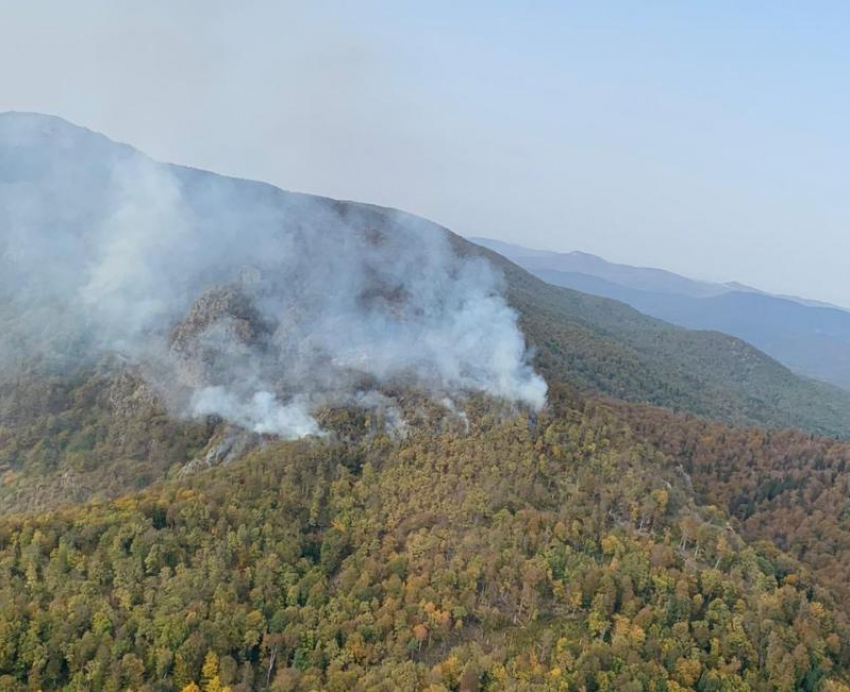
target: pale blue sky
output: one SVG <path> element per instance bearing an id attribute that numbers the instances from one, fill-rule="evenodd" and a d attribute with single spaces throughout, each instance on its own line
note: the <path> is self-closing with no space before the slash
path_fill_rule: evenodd
<path id="1" fill-rule="evenodd" d="M 850 255 L 850 102 L 850 5 L 836 2 L 680 2 L 217 2 L 213 0 L 131 3 L 97 0 L 27 2 L 0 0 L 0 109 L 47 111 L 129 142 L 158 158 L 272 182 L 282 187 L 390 205 L 425 215 L 465 235 L 483 235 L 558 250 L 581 249 L 621 262 L 658 266 L 702 278 L 733 280 L 850 305 L 847 259 Z"/>

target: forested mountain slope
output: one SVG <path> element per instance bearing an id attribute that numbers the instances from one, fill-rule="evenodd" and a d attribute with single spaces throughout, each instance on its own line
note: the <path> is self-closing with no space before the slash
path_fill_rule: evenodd
<path id="1" fill-rule="evenodd" d="M 742 338 L 797 372 L 846 388 L 850 387 L 850 313 L 836 308 L 802 305 L 792 300 L 750 292 L 731 291 L 717 296 L 699 298 L 670 294 L 653 293 L 625 288 L 588 276 L 543 270 L 536 273 L 539 277 L 552 284 L 622 301 L 646 314 L 689 329 L 712 329 Z"/>
<path id="2" fill-rule="evenodd" d="M 144 382 L 130 371 L 113 362 L 96 367 L 50 375 L 40 370 L 19 373 L 14 379 L 0 380 L 0 514 L 27 511 L 39 511 L 96 498 L 114 497 L 130 490 L 142 488 L 176 470 L 199 455 L 213 438 L 218 425 L 211 421 L 180 421 L 169 415 Z"/>
<path id="3" fill-rule="evenodd" d="M 233 465 L 108 503 L 38 516 L 0 520 L 0 689 L 11 692 L 26 689 L 120 690 L 253 690 L 465 690 L 846 690 L 847 620 L 843 611 L 802 566 L 774 550 L 747 547 L 721 510 L 696 506 L 678 463 L 641 444 L 608 410 L 567 398 L 532 423 L 485 399 L 469 405 L 467 423 L 438 408 L 415 404 L 417 423 L 406 439 L 396 441 L 369 430 L 361 412 L 340 412 L 334 440 L 276 443 Z"/>
<path id="4" fill-rule="evenodd" d="M 426 234 L 447 235 L 459 256 L 485 256 L 501 273 L 508 302 L 516 309 L 525 338 L 535 353 L 535 365 L 551 384 L 567 382 L 587 392 L 667 407 L 730 423 L 797 427 L 823 435 L 847 436 L 850 429 L 850 394 L 799 377 L 739 340 L 716 333 L 690 332 L 646 317 L 620 303 L 548 285 L 502 257 L 470 243 L 436 225 L 394 210 L 287 193 L 268 185 L 145 161 L 145 165 L 170 173 L 188 207 L 186 212 L 164 218 L 183 225 L 186 217 L 211 229 L 226 221 L 228 229 L 271 223 L 293 215 L 306 237 L 321 236 L 332 223 L 355 230 L 364 227 L 377 241 L 414 226 Z M 19 319 L 40 325 L 39 333 L 67 358 L 71 346 L 81 351 L 79 363 L 58 365 L 47 357 L 28 363 L 27 355 L 0 353 L 0 512 L 44 509 L 93 497 L 104 497 L 141 487 L 215 451 L 227 432 L 213 422 L 177 420 L 167 410 L 136 369 L 124 367 L 125 359 L 106 355 L 93 361 L 85 356 L 85 343 L 64 340 L 68 317 L 38 303 L 39 312 L 15 298 L 0 307 L 0 345 L 8 349 L 15 345 L 2 340 Z M 0 170 L 9 219 L 23 213 L 13 205 L 23 191 L 42 190 L 52 205 L 50 223 L 71 233 L 82 233 L 93 219 L 109 218 L 125 189 L 99 199 L 83 199 L 92 190 L 110 189 L 113 166 L 140 155 L 130 148 L 57 119 L 15 114 L 0 118 L 7 126 L 0 141 Z M 231 215 L 223 220 L 209 215 L 220 207 L 209 200 L 225 200 Z M 28 147 L 17 145 L 16 131 L 26 127 Z M 162 271 L 179 273 L 179 256 Z M 49 247 L 46 256 L 52 259 L 62 249 Z M 315 250 L 327 251 L 326 241 L 319 239 Z"/>
<path id="5" fill-rule="evenodd" d="M 842 603 L 850 603 L 850 588 L 846 578 L 850 565 L 850 445 L 835 440 L 825 440 L 797 431 L 731 427 L 691 417 L 675 416 L 665 411 L 648 407 L 620 406 L 616 417 L 630 426 L 636 437 L 681 463 L 701 501 L 723 507 L 734 518 L 746 539 L 767 541 L 809 565 L 820 581 L 839 594 Z"/>
<path id="6" fill-rule="evenodd" d="M 848 691 L 850 637 L 844 569 L 850 564 L 846 505 L 848 446 L 813 434 L 848 435 L 850 394 L 803 379 L 736 338 L 672 327 L 616 302 L 549 285 L 505 259 L 421 219 L 388 209 L 287 193 L 267 185 L 141 160 L 147 198 L 111 184 L 113 164 L 142 155 L 64 123 L 17 119 L 0 141 L 0 212 L 25 225 L 41 208 L 15 204 L 17 194 L 47 191 L 52 203 L 40 253 L 69 276 L 0 278 L 8 299 L 0 308 L 0 535 L 0 692 L 47 690 L 165 692 L 464 690 Z M 80 272 L 61 260 L 80 240 L 112 257 L 150 292 L 167 279 L 180 289 L 129 304 L 167 314 L 153 340 L 145 329 L 103 334 L 125 317 L 113 295 L 138 297 L 123 271 L 100 274 L 88 313 L 50 303 Z M 244 232 L 259 226 L 270 229 L 271 248 L 288 250 L 292 273 L 279 273 L 270 251 L 251 255 L 236 280 L 223 285 L 207 261 L 227 265 Z M 169 251 L 153 273 L 134 243 L 102 244 L 89 224 L 121 229 L 127 214 L 145 230 L 132 241 L 185 239 L 184 254 Z M 314 396 L 300 440 L 255 425 L 258 414 L 291 415 L 274 397 Z M 325 295 L 359 255 L 356 296 L 347 303 Z M 394 335 L 420 323 L 429 326 L 391 350 L 368 329 L 377 326 Z M 542 384 L 523 359 L 523 336 L 549 386 L 547 404 L 535 405 Z M 400 367 L 389 376 L 351 343 L 359 339 Z M 261 307 L 290 296 L 290 283 L 299 289 L 276 324 Z M 444 366 L 449 362 L 450 392 L 423 376 Z M 217 254 L 199 242 L 221 233 L 235 242 Z M 221 398 L 219 408 L 191 408 L 198 393 Z M 494 373 L 474 359 L 479 353 L 512 366 Z M 7 144 L 26 125 L 30 154 Z M 800 427 L 798 431 L 733 428 L 729 423 Z M 334 317 L 328 326 L 311 320 L 313 307 Z M 411 257 L 398 254 L 408 240 L 420 243 Z M 519 316 L 520 336 L 499 291 Z M 80 197 L 86 190 L 105 190 L 104 199 Z M 452 330 L 464 318 L 480 329 Z M 65 188 L 65 172 L 83 188 Z"/>
<path id="7" fill-rule="evenodd" d="M 850 406 L 844 393 L 798 377 L 746 344 L 721 334 L 688 332 L 648 318 L 623 305 L 547 285 L 494 255 L 505 274 L 509 300 L 518 309 L 523 330 L 536 352 L 535 364 L 551 383 L 568 382 L 585 390 L 637 402 L 646 402 L 733 423 L 793 426 L 823 434 L 845 437 Z M 81 368 L 73 374 L 49 375 L 37 369 L 0 382 L 0 513 L 46 508 L 99 496 L 112 496 L 144 485 L 205 455 L 221 438 L 222 428 L 206 422 L 179 421 L 168 415 L 142 380 L 111 360 L 97 368 Z"/>
<path id="8" fill-rule="evenodd" d="M 61 337 L 76 313 L 49 311 L 49 302 L 79 285 L 79 272 L 64 266 L 63 247 L 75 247 L 74 261 L 88 261 L 87 252 L 104 254 L 79 294 L 103 306 L 92 329 L 124 329 L 119 347 L 140 337 L 138 323 L 157 310 L 170 320 L 182 320 L 196 298 L 196 283 L 208 285 L 222 264 L 244 255 L 245 264 L 267 262 L 271 253 L 287 254 L 282 267 L 291 269 L 296 287 L 311 264 L 331 263 L 323 281 L 303 284 L 302 304 L 321 299 L 321 288 L 346 271 L 345 253 L 360 252 L 352 241 L 365 234 L 374 249 L 396 238 L 412 239 L 448 236 L 458 255 L 485 255 L 504 275 L 504 287 L 510 303 L 518 311 L 527 341 L 537 350 L 537 362 L 550 380 L 571 382 L 606 395 L 669 407 L 730 422 L 799 427 L 827 435 L 847 435 L 850 428 L 850 394 L 800 378 L 743 342 L 714 333 L 689 332 L 646 317 L 617 302 L 549 286 L 507 260 L 425 220 L 394 210 L 291 193 L 263 184 L 155 162 L 128 147 L 53 117 L 13 113 L 0 115 L 0 190 L 3 194 L 2 220 L 13 227 L 30 228 L 36 256 L 58 274 L 40 283 L 27 276 L 8 289 L 12 298 L 0 308 L 0 324 L 11 325 L 23 319 L 42 324 L 38 336 L 43 341 L 56 340 L 64 352 L 68 347 Z M 412 245 L 405 259 L 402 242 L 393 254 L 396 265 L 424 268 Z M 393 302 L 404 294 L 390 285 L 375 287 L 375 294 Z M 269 250 L 258 255 L 244 250 L 243 236 Z M 117 245 L 109 240 L 131 227 L 128 239 Z M 277 228 L 293 235 L 293 242 L 273 238 Z M 0 331 L 0 346 L 8 350 L 15 344 L 2 340 L 10 328 Z M 33 208 L 19 208 L 21 198 L 34 200 Z M 161 246 L 175 245 L 161 258 Z M 157 259 L 146 265 L 145 253 Z M 3 360 L 0 369 L 9 370 L 8 360 Z M 391 282 L 407 279 L 390 274 Z M 429 290 L 425 280 L 418 290 Z"/>
<path id="9" fill-rule="evenodd" d="M 473 240 L 495 251 L 503 250 L 505 256 L 551 284 L 623 302 L 649 316 L 690 329 L 719 331 L 742 339 L 768 354 L 796 372 L 846 389 L 850 387 L 850 313 L 837 307 L 793 297 L 776 296 L 735 284 L 713 284 L 695 281 L 663 271 L 610 264 L 599 258 L 579 253 L 539 253 L 519 247 L 484 239 Z"/>
<path id="10" fill-rule="evenodd" d="M 650 403 L 731 423 L 798 427 L 823 435 L 847 437 L 850 430 L 850 394 L 835 387 L 803 378 L 743 341 L 717 332 L 690 331 L 646 316 L 624 304 L 545 283 L 501 257 L 482 249 L 505 272 L 509 301 L 518 309 L 525 335 L 538 350 L 537 363 L 549 380 L 572 382 L 587 389 L 625 400 Z"/>

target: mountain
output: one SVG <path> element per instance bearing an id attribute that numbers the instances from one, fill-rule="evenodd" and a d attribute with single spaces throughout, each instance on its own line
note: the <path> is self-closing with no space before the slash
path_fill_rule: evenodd
<path id="1" fill-rule="evenodd" d="M 574 273 L 593 276 L 624 286 L 639 290 L 699 297 L 718 295 L 729 290 L 722 285 L 693 280 L 664 270 L 631 266 L 611 263 L 596 255 L 576 251 L 568 253 L 534 250 L 520 246 L 486 238 L 472 237 L 471 241 L 499 253 L 533 272 L 544 269 L 554 271 Z"/>
<path id="2" fill-rule="evenodd" d="M 485 239 L 476 239 L 482 246 L 501 249 L 509 257 L 548 283 L 624 302 L 647 315 L 691 329 L 720 331 L 740 338 L 755 346 L 796 372 L 850 390 L 850 313 L 840 308 L 813 301 L 772 295 L 736 284 L 711 284 L 694 281 L 660 270 L 636 268 L 608 263 L 599 258 L 581 253 L 544 253 Z"/>
<path id="3" fill-rule="evenodd" d="M 797 296 L 771 294 L 739 282 L 718 283 L 691 279 L 662 269 L 642 267 L 613 263 L 593 254 L 576 251 L 565 253 L 543 250 L 530 249 L 522 246 L 488 238 L 469 237 L 472 242 L 499 253 L 531 271 L 548 271 L 581 274 L 601 278 L 618 285 L 654 293 L 667 293 L 697 297 L 710 297 L 732 292 L 753 293 L 792 301 L 807 306 L 847 310 L 832 304 Z"/>
<path id="4" fill-rule="evenodd" d="M 736 337 L 672 326 L 619 302 L 548 284 L 509 260 L 431 223 L 394 210 L 285 192 L 272 186 L 164 164 L 59 119 L 29 114 L 0 115 L 0 653 L 0 690 L 224 692 L 574 690 L 849 690 L 850 614 L 845 575 L 850 562 L 846 493 L 850 463 L 849 443 L 816 435 L 848 437 L 850 394 L 803 378 Z"/>
<path id="5" fill-rule="evenodd" d="M 44 514 L 0 519 L 0 686 L 13 692 L 29 689 L 294 691 L 485 690 L 636 689 L 846 690 L 848 626 L 844 602 L 827 590 L 805 564 L 765 543 L 747 543 L 721 508 L 698 503 L 678 457 L 665 455 L 648 445 L 609 407 L 561 398 L 533 423 L 483 399 L 467 407 L 466 421 L 419 401 L 408 412 L 418 419 L 405 439 L 390 440 L 353 410 L 334 437 L 271 443 L 230 465 L 164 483 L 117 500 Z M 690 428 L 667 424 L 668 436 L 685 437 Z"/>
<path id="6" fill-rule="evenodd" d="M 517 312 L 524 337 L 535 351 L 535 365 L 551 385 L 559 383 L 626 401 L 652 404 L 736 424 L 798 427 L 821 435 L 849 436 L 850 394 L 804 379 L 740 340 L 715 332 L 689 331 L 643 315 L 621 303 L 546 284 L 513 263 L 434 224 L 394 210 L 291 193 L 267 185 L 151 161 L 134 150 L 56 118 L 27 114 L 0 115 L 0 209 L 15 263 L 0 278 L 7 299 L 0 306 L 0 436 L 0 468 L 6 470 L 0 496 L 5 511 L 112 495 L 220 454 L 220 444 L 237 444 L 225 427 L 204 422 L 210 413 L 253 432 L 301 433 L 319 430 L 314 415 L 303 408 L 312 400 L 316 411 L 357 401 L 380 401 L 399 387 L 384 363 L 398 363 L 399 372 L 422 371 L 415 383 L 433 389 L 433 372 L 475 370 L 475 379 L 453 376 L 461 385 L 527 394 L 527 373 L 513 370 L 497 373 L 479 367 L 503 339 L 514 348 L 511 318 L 490 302 L 491 280 L 472 260 L 485 259 L 500 275 L 507 301 Z M 372 365 L 365 355 L 390 319 L 404 318 L 394 333 L 410 340 L 391 350 L 384 342 L 381 360 Z M 441 316 L 446 302 L 462 311 L 417 327 L 418 314 Z M 240 288 L 209 291 L 212 270 Z M 468 314 L 474 331 L 463 337 L 467 351 L 460 350 L 457 324 Z M 469 279 L 450 279 L 442 269 L 464 267 Z M 358 252 L 365 257 L 362 271 L 350 278 Z M 281 228 L 292 234 L 269 243 L 265 229 L 275 238 Z M 437 283 L 445 294 L 427 305 Z M 12 221 L 28 232 L 16 238 Z M 470 315 L 469 299 L 483 306 Z M 339 302 L 337 296 L 353 296 L 357 302 Z M 446 237 L 451 253 L 436 243 Z"/>
<path id="7" fill-rule="evenodd" d="M 800 427 L 820 434 L 847 437 L 847 392 L 799 376 L 740 339 L 716 332 L 686 330 L 644 315 L 623 303 L 549 285 L 494 254 L 490 259 L 501 268 L 506 278 L 509 302 L 518 310 L 525 335 L 538 350 L 536 363 L 550 382 L 568 382 L 583 389 L 634 402 L 644 402 L 737 424 Z"/>

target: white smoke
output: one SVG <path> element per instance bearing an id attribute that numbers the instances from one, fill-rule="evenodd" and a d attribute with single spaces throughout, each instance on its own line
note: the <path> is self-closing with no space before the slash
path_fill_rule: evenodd
<path id="1" fill-rule="evenodd" d="M 220 386 L 202 388 L 192 395 L 192 410 L 199 415 L 216 415 L 258 434 L 274 434 L 288 439 L 320 434 L 320 430 L 315 420 L 311 415 L 305 402 L 296 399 L 285 404 L 278 402 L 272 392 L 258 391 L 247 401 L 240 399 L 232 392 Z"/>
<path id="2" fill-rule="evenodd" d="M 166 398 L 193 415 L 217 415 L 253 431 L 293 438 L 320 432 L 311 412 L 318 404 L 351 401 L 378 386 L 405 382 L 444 398 L 478 390 L 539 409 L 545 401 L 546 385 L 531 367 L 515 315 L 501 295 L 500 277 L 486 260 L 456 255 L 444 230 L 421 219 L 383 209 L 284 192 L 269 186 L 153 162 L 139 153 L 57 119 L 8 113 L 0 116 L 0 300 L 0 346 L 7 355 L 23 349 L 47 358 L 118 351 L 137 361 L 155 364 L 156 386 L 169 390 Z"/>

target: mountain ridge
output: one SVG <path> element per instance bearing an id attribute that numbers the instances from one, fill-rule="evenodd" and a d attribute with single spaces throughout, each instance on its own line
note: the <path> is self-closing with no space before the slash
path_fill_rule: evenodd
<path id="1" fill-rule="evenodd" d="M 697 297 L 711 297 L 734 291 L 757 294 L 790 301 L 811 307 L 829 308 L 848 312 L 847 308 L 825 302 L 792 295 L 774 294 L 737 281 L 724 282 L 720 283 L 690 278 L 668 270 L 651 267 L 614 263 L 594 254 L 581 251 L 561 252 L 531 249 L 520 245 L 482 237 L 468 237 L 470 241 L 505 255 L 531 271 L 555 271 L 584 274 L 606 279 L 622 286 L 650 292 L 672 293 Z"/>
<path id="2" fill-rule="evenodd" d="M 445 236 L 458 256 L 483 256 L 502 273 L 508 303 L 517 311 L 528 342 L 537 350 L 537 361 L 551 381 L 566 381 L 604 395 L 663 406 L 733 422 L 801 427 L 826 435 L 847 435 L 850 416 L 850 395 L 793 376 L 789 370 L 742 342 L 719 334 L 690 332 L 641 315 L 624 305 L 545 284 L 510 261 L 461 238 L 442 226 L 400 211 L 367 204 L 346 202 L 285 191 L 267 184 L 225 177 L 196 169 L 153 163 L 156 169 L 172 173 L 180 183 L 177 192 L 190 202 L 189 211 L 204 224 L 210 197 L 223 199 L 232 209 L 252 209 L 247 219 L 231 212 L 227 222 L 237 228 L 244 224 L 275 219 L 303 201 L 311 206 L 294 208 L 309 223 L 356 223 L 391 235 L 408 226 L 421 227 L 423 233 Z M 118 156 L 108 146 L 100 167 L 76 158 L 62 158 L 62 174 L 92 173 L 106 180 L 111 160 Z M 165 269 L 179 274 L 181 266 L 178 256 Z M 59 120 L 62 128 L 74 132 L 72 124 Z M 10 157 L 0 146 L 0 164 Z M 115 145 L 124 156 L 129 145 Z M 83 131 L 101 142 L 111 140 Z M 95 216 L 107 214 L 95 209 Z M 220 224 L 218 217 L 209 223 Z"/>
<path id="3" fill-rule="evenodd" d="M 847 389 L 850 388 L 850 314 L 842 308 L 816 302 L 773 295 L 755 289 L 743 291 L 737 290 L 737 285 L 727 284 L 722 291 L 712 295 L 695 295 L 694 289 L 679 293 L 668 283 L 666 292 L 635 288 L 628 275 L 624 277 L 618 274 L 615 265 L 606 264 L 606 270 L 597 274 L 546 268 L 546 260 L 536 261 L 524 259 L 521 252 L 513 258 L 533 273 L 549 283 L 617 300 L 630 305 L 645 314 L 690 329 L 715 330 L 744 339 L 800 374 Z"/>
<path id="4" fill-rule="evenodd" d="M 847 479 L 850 446 L 814 435 L 848 436 L 850 394 L 804 379 L 738 338 L 675 327 L 619 302 L 548 284 L 508 259 L 422 219 L 373 205 L 301 197 L 271 186 L 158 163 L 174 177 L 182 214 L 155 215 L 143 234 L 200 223 L 202 240 L 267 221 L 293 223 L 275 212 L 292 210 L 311 252 L 353 253 L 360 247 L 411 272 L 435 268 L 393 240 L 415 229 L 446 241 L 453 254 L 448 275 L 434 270 L 432 284 L 465 272 L 484 295 L 462 292 L 458 304 L 489 307 L 483 338 L 497 340 L 509 305 L 548 385 L 548 401 L 538 408 L 485 386 L 443 400 L 420 381 L 358 369 L 362 354 L 340 367 L 327 357 L 301 375 L 324 377 L 320 392 L 351 378 L 365 387 L 309 410 L 320 432 L 288 440 L 252 428 L 245 406 L 268 404 L 288 383 L 277 381 L 278 349 L 293 364 L 314 333 L 298 331 L 310 312 L 298 301 L 269 323 L 263 299 L 279 297 L 274 281 L 263 293 L 261 268 L 247 267 L 225 281 L 177 283 L 186 292 L 158 331 L 179 367 L 159 350 L 119 352 L 97 334 L 83 333 L 69 362 L 0 358 L 0 690 L 311 692 L 629 690 L 798 690 L 848 692 L 850 629 L 842 569 L 850 562 L 850 543 L 840 489 Z M 236 404 L 239 421 L 212 412 L 189 416 L 166 397 L 186 392 L 155 376 L 157 368 L 209 395 L 251 375 L 270 392 Z M 353 306 L 378 306 L 383 321 L 418 318 L 411 290 L 437 290 L 366 264 L 370 279 Z M 87 206 L 59 177 L 49 221 L 71 223 L 85 238 L 90 224 L 125 208 L 112 199 Z M 27 301 L 0 302 L 0 320 L 36 319 L 40 331 L 62 337 L 62 310 L 14 314 Z M 60 173 L 108 184 L 112 153 L 105 151 L 104 165 L 65 156 Z M 311 273 L 298 263 L 278 278 L 319 301 L 334 277 L 322 273 L 310 293 Z M 190 256 L 171 252 L 159 278 L 181 280 Z M 344 361 L 358 324 L 344 321 L 331 334 L 347 348 L 331 352 Z M 799 523 L 792 536 L 775 501 L 794 504 Z M 209 199 L 225 201 L 226 227 L 207 216 Z M 98 276 L 108 308 L 115 276 Z M 18 199 L 2 189 L 4 151 L 0 138 L 0 201 Z M 319 243 L 343 223 L 338 246 Z M 23 169 L 29 186 L 47 169 Z M 44 289 L 15 283 L 11 295 Z M 462 345 L 442 338 L 446 358 Z M 731 429 L 715 421 L 771 427 Z M 162 197 L 139 197 L 144 212 Z M 185 252 L 204 253 L 193 235 Z M 273 359 L 270 378 L 255 377 Z"/>

